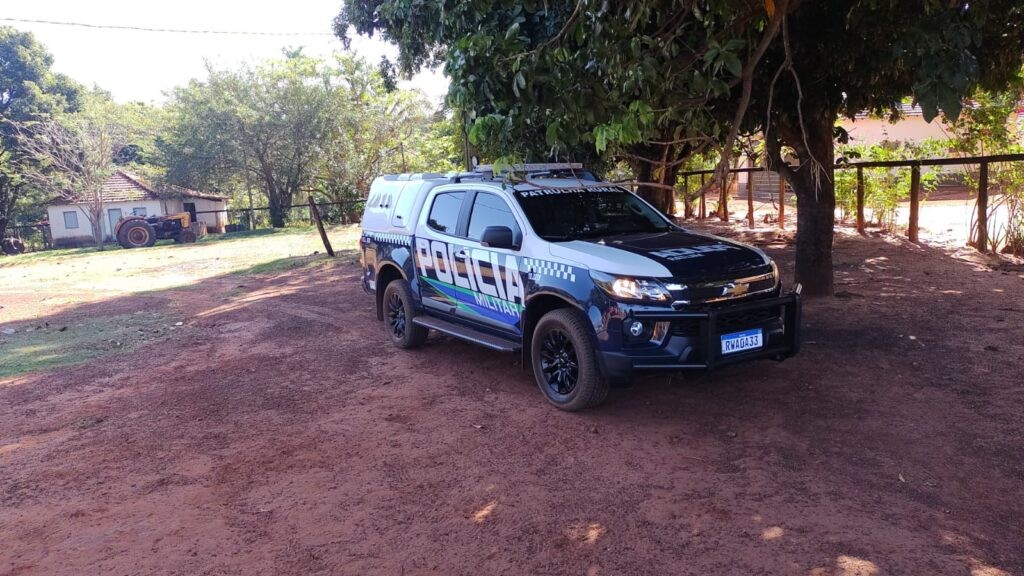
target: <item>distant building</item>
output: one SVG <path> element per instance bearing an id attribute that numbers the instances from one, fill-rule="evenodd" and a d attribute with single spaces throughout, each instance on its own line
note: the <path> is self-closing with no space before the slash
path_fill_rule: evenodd
<path id="1" fill-rule="evenodd" d="M 868 146 L 885 142 L 905 142 L 912 143 L 930 140 L 948 140 L 951 136 L 949 128 L 939 117 L 929 122 L 925 121 L 921 108 L 917 105 L 903 104 L 899 106 L 902 117 L 893 123 L 887 118 L 872 117 L 865 113 L 858 114 L 853 121 L 843 117 L 841 123 L 850 135 L 850 144 Z"/>
<path id="2" fill-rule="evenodd" d="M 209 232 L 224 232 L 227 222 L 227 197 L 214 194 L 199 192 L 175 186 L 168 186 L 159 191 L 136 176 L 125 171 L 116 171 L 102 187 L 103 211 L 102 226 L 105 240 L 114 241 L 112 232 L 119 218 L 132 215 L 155 216 L 184 212 L 189 212 L 193 220 L 204 224 Z M 93 244 L 92 229 L 87 213 L 88 203 L 59 200 L 50 204 L 47 210 L 53 247 L 68 247 Z"/>

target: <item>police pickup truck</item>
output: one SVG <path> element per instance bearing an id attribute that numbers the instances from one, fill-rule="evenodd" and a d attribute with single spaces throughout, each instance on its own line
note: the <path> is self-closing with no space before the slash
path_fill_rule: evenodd
<path id="1" fill-rule="evenodd" d="M 632 372 L 687 369 L 704 370 L 762 357 L 780 360 L 798 352 L 801 308 L 799 289 L 783 295 L 776 264 L 759 249 L 682 228 L 634 194 L 618 186 L 601 182 L 577 164 L 518 165 L 496 175 L 490 165 L 457 175 L 423 174 L 386 175 L 374 180 L 366 203 L 360 240 L 363 288 L 376 297 L 376 311 L 392 344 L 403 349 L 421 345 L 431 329 L 503 352 L 520 352 L 546 399 L 559 408 L 572 411 L 594 406 L 605 399 L 611 385 L 625 381 Z"/>

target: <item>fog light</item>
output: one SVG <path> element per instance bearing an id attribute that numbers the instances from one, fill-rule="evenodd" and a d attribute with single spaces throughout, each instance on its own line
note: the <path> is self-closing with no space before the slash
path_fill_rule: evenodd
<path id="1" fill-rule="evenodd" d="M 654 325 L 650 340 L 653 343 L 660 344 L 665 338 L 668 332 L 670 322 L 656 322 Z"/>
<path id="2" fill-rule="evenodd" d="M 630 334 L 634 337 L 640 337 L 644 332 L 644 324 L 640 321 L 633 321 L 629 327 Z"/>

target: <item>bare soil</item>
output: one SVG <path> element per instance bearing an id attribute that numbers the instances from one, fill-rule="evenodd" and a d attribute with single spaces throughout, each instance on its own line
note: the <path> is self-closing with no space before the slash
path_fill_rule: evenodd
<path id="1" fill-rule="evenodd" d="M 804 351 L 784 363 L 757 362 L 705 375 L 644 376 L 589 413 L 566 414 L 547 406 L 517 359 L 434 334 L 420 351 L 396 351 L 388 345 L 352 262 L 245 278 L 213 277 L 192 288 L 123 296 L 101 302 L 47 308 L 39 303 L 54 295 L 32 288 L 6 302 L 39 310 L 34 319 L 64 325 L 86 316 L 143 310 L 185 320 L 175 337 L 151 342 L 121 356 L 0 380 L 0 574 L 231 574 L 738 574 L 964 574 L 990 576 L 1024 572 L 1024 267 L 890 239 L 841 235 L 836 246 L 837 297 L 806 303 Z M 764 232 L 749 236 L 792 270 L 788 237 Z"/>

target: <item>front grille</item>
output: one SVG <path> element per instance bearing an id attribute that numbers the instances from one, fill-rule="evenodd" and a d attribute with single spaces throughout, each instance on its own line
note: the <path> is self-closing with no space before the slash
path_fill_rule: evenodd
<path id="1" fill-rule="evenodd" d="M 774 273 L 763 274 L 763 275 L 731 280 L 724 280 L 682 285 L 679 290 L 672 291 L 678 305 L 695 305 L 743 299 L 754 295 L 769 293 L 777 287 L 777 278 Z"/>
<path id="2" fill-rule="evenodd" d="M 727 313 L 719 315 L 717 324 L 720 332 L 730 332 L 760 325 L 775 319 L 779 318 L 779 309 L 769 308 L 745 312 L 733 313 Z"/>
<path id="3" fill-rule="evenodd" d="M 724 333 L 740 331 L 744 329 L 761 326 L 780 317 L 780 309 L 776 307 L 748 311 L 719 313 L 717 317 L 717 329 L 719 333 Z M 694 318 L 688 318 L 673 322 L 672 331 L 672 336 L 694 337 L 699 336 L 701 320 Z"/>

